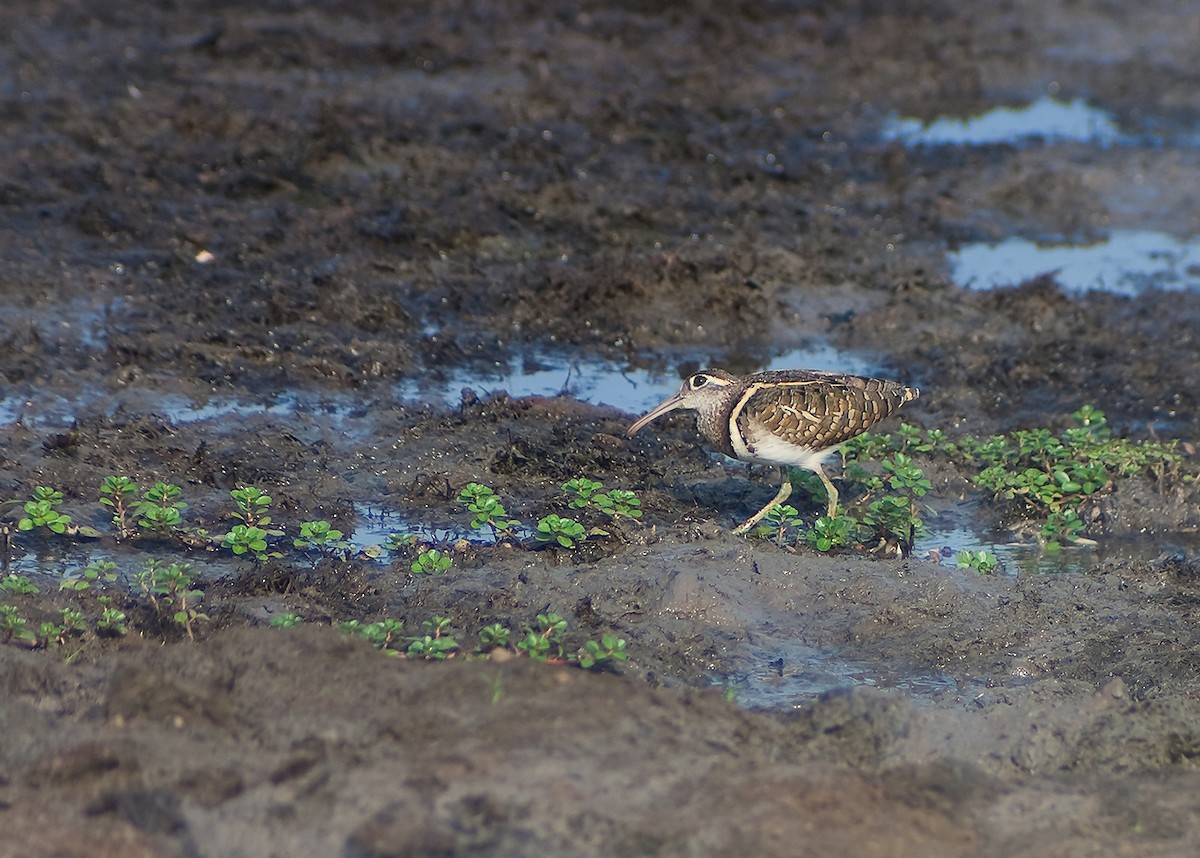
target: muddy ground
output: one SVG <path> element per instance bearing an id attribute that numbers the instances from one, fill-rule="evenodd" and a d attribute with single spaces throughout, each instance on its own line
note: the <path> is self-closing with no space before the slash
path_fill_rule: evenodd
<path id="1" fill-rule="evenodd" d="M 1 599 L 35 622 L 77 605 L 91 626 L 56 649 L 0 646 L 0 855 L 184 855 L 1194 855 L 1200 848 L 1200 560 L 1181 545 L 1198 523 L 1192 482 L 1119 481 L 1091 537 L 1142 536 L 1139 554 L 1107 551 L 1075 572 L 981 576 L 924 559 L 822 554 L 731 537 L 729 527 L 771 497 L 773 475 L 720 462 L 680 417 L 626 440 L 629 409 L 559 397 L 412 398 L 403 385 L 564 355 L 677 374 L 714 361 L 743 372 L 804 343 L 828 343 L 924 389 L 905 419 L 952 434 L 1066 425 L 1069 413 L 1091 402 L 1130 438 L 1198 439 L 1200 294 L 1065 295 L 1050 276 L 989 293 L 953 286 L 944 254 L 964 243 L 1009 237 L 1085 241 L 1124 227 L 1197 234 L 1196 148 L 1153 141 L 1191 138 L 1200 120 L 1200 35 L 1192 9 L 1176 3 L 551 4 L 308 2 L 202 4 L 17 0 L 0 8 L 0 223 L 4 264 L 0 271 L 0 476 L 4 497 L 27 498 L 37 484 L 61 489 L 66 513 L 104 534 L 95 540 L 13 534 L 12 565 L 41 591 Z M 96 488 L 109 473 L 182 486 L 189 526 L 227 530 L 232 487 L 265 488 L 288 539 L 310 518 L 357 531 L 365 518 L 463 529 L 457 489 L 473 480 L 491 485 L 523 522 L 566 509 L 560 483 L 581 474 L 641 493 L 646 517 L 574 552 L 462 543 L 446 576 L 414 578 L 401 554 L 307 563 L 293 555 L 261 564 L 167 542 L 115 540 Z M 387 657 L 333 624 L 447 615 L 463 642 L 492 621 L 518 629 L 548 609 L 569 619 L 568 649 L 611 631 L 628 640 L 629 661 L 606 673 L 500 657 L 433 662 Z M 887 116 L 962 116 L 1047 95 L 1099 104 L 1143 145 L 1069 143 L 913 148 L 880 135 Z M 90 559 L 191 561 L 206 595 L 193 642 L 122 579 L 109 593 L 131 619 L 125 637 L 96 636 L 97 593 L 60 593 L 57 579 Z M 1020 523 L 946 464 L 924 459 L 935 509 L 1003 529 Z M 850 667 L 822 693 L 760 695 L 817 659 Z M 267 626 L 288 611 L 304 618 L 298 629 Z"/>

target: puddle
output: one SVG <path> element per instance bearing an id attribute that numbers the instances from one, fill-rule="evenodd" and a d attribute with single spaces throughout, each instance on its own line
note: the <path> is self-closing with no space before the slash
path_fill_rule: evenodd
<path id="1" fill-rule="evenodd" d="M 1014 542 L 1008 532 L 990 532 L 979 524 L 969 510 L 954 510 L 925 521 L 926 533 L 915 541 L 913 557 L 928 558 L 937 553 L 942 566 L 955 569 L 958 552 L 986 550 L 995 555 L 1001 566 L 994 574 L 1012 576 L 1087 573 L 1104 562 L 1126 561 L 1138 563 L 1153 561 L 1166 555 L 1200 556 L 1200 533 L 1168 532 L 1096 537 L 1095 544 L 1067 545 L 1056 551 L 1048 551 L 1037 542 Z M 968 569 L 962 569 L 964 574 L 977 574 Z"/>
<path id="2" fill-rule="evenodd" d="M 997 107 L 977 116 L 966 118 L 943 117 L 927 124 L 915 118 L 892 117 L 885 122 L 882 132 L 884 139 L 898 140 L 912 146 L 921 145 L 982 145 L 998 143 L 1018 143 L 1031 140 L 1060 141 L 1075 141 L 1107 146 L 1137 142 L 1121 133 L 1109 113 L 1088 105 L 1081 99 L 1065 102 L 1048 97 L 1042 97 L 1022 107 Z"/>
<path id="3" fill-rule="evenodd" d="M 1043 274 L 1052 273 L 1065 290 L 1079 293 L 1098 290 L 1133 296 L 1146 289 L 1189 290 L 1200 288 L 1200 239 L 1182 240 L 1159 231 L 1113 231 L 1107 240 L 1088 245 L 1044 244 L 1013 237 L 998 244 L 971 244 L 947 254 L 954 282 L 966 288 L 981 291 L 1020 283 Z"/>
<path id="4" fill-rule="evenodd" d="M 70 396 L 44 390 L 28 389 L 0 398 L 0 425 L 22 422 L 29 427 L 69 427 L 82 413 L 100 413 L 109 418 L 121 410 L 134 414 L 154 413 L 178 426 L 230 417 L 238 418 L 262 415 L 290 416 L 299 414 L 328 419 L 344 428 L 369 411 L 378 397 L 363 394 L 291 389 L 262 397 L 217 393 L 193 397 L 177 394 L 158 395 L 138 389 L 80 391 Z M 501 390 L 516 398 L 531 396 L 569 396 L 588 403 L 609 405 L 634 414 L 648 410 L 678 390 L 681 380 L 674 371 L 633 368 L 611 360 L 574 358 L 566 353 L 537 353 L 522 361 L 498 363 L 489 371 L 465 368 L 442 374 L 430 374 L 401 382 L 391 391 L 401 400 L 435 401 L 442 404 L 457 404 L 465 387 L 482 396 Z M 870 375 L 878 372 L 877 365 L 859 356 L 841 352 L 825 343 L 793 349 L 773 358 L 764 369 L 806 368 Z"/>
<path id="5" fill-rule="evenodd" d="M 314 392 L 304 392 L 293 390 L 275 396 L 256 400 L 236 397 L 214 396 L 202 400 L 192 400 L 184 396 L 169 395 L 158 397 L 156 411 L 175 424 L 193 423 L 227 416 L 250 416 L 263 414 L 284 415 L 305 414 L 329 416 L 341 421 L 364 411 L 369 404 L 370 399 Z"/>
<path id="6" fill-rule="evenodd" d="M 409 518 L 396 512 L 367 503 L 355 502 L 356 521 L 354 530 L 346 539 L 358 551 L 386 549 L 391 534 L 411 534 L 421 541 L 440 545 L 451 544 L 463 539 L 478 545 L 496 545 L 496 536 L 489 526 L 471 530 L 468 526 L 472 515 L 463 508 L 462 526 L 439 527 L 431 524 L 414 522 Z M 531 538 L 532 532 L 527 526 L 517 526 L 516 536 L 523 540 Z"/>
<path id="7" fill-rule="evenodd" d="M 1062 574 L 1086 572 L 1098 563 L 1102 553 L 1097 546 L 1070 546 L 1050 553 L 1037 543 L 1017 543 L 1004 541 L 1002 534 L 987 535 L 964 526 L 937 527 L 936 523 L 927 523 L 927 533 L 915 541 L 913 556 L 926 559 L 937 553 L 940 564 L 954 569 L 959 551 L 988 551 L 995 555 L 1001 567 L 993 574 L 1015 576 L 1021 574 Z M 963 569 L 964 573 L 971 573 L 971 569 Z"/>
<path id="8" fill-rule="evenodd" d="M 395 389 L 401 399 L 434 399 L 448 403 L 457 402 L 463 389 L 468 388 L 481 396 L 505 390 L 514 398 L 533 396 L 567 396 L 595 404 L 606 404 L 632 411 L 644 407 L 649 408 L 679 388 L 679 379 L 669 374 L 642 369 L 627 368 L 615 363 L 601 360 L 588 361 L 539 356 L 521 363 L 520 367 L 497 363 L 493 369 L 483 372 L 464 369 L 443 378 L 405 381 Z"/>
<path id="9" fill-rule="evenodd" d="M 110 550 L 89 542 L 73 543 L 49 540 L 21 553 L 14 553 L 5 574 L 27 575 L 42 592 L 55 592 L 66 578 L 77 576 L 92 562 L 110 562 L 115 564 L 116 580 L 102 585 L 110 592 L 137 591 L 138 576 L 152 559 L 165 565 L 173 562 L 189 565 L 198 582 L 209 583 L 236 575 L 243 561 L 226 554 L 200 551 L 186 552 L 171 550 L 164 552 L 152 543 L 120 545 Z M 72 599 L 70 592 L 63 592 L 64 600 Z"/>
<path id="10" fill-rule="evenodd" d="M 634 368 L 617 362 L 600 359 L 580 360 L 565 354 L 537 353 L 519 365 L 497 363 L 492 371 L 461 370 L 439 379 L 430 378 L 406 381 L 395 389 L 401 399 L 436 399 L 448 403 L 457 402 L 464 387 L 482 395 L 504 390 L 512 397 L 565 395 L 591 404 L 612 406 L 631 413 L 640 413 L 651 408 L 678 390 L 681 380 L 675 372 Z M 782 369 L 801 368 L 863 374 L 877 373 L 877 366 L 863 358 L 842 352 L 825 343 L 792 349 L 775 357 L 762 369 Z"/>
<path id="11" fill-rule="evenodd" d="M 301 414 L 332 418 L 335 423 L 345 422 L 370 408 L 371 398 L 314 391 L 291 390 L 264 397 L 251 397 L 214 394 L 196 398 L 175 394 L 156 394 L 141 390 L 122 390 L 111 392 L 90 389 L 69 397 L 47 391 L 29 391 L 0 398 L 0 425 L 22 422 L 29 427 L 69 426 L 84 413 L 100 413 L 109 418 L 122 410 L 134 414 L 156 414 L 176 425 L 195 423 L 225 417 L 247 417 L 266 414 L 287 416 Z"/>
<path id="12" fill-rule="evenodd" d="M 776 641 L 769 644 L 748 647 L 741 656 L 739 668 L 723 676 L 721 684 L 730 688 L 739 705 L 752 709 L 767 709 L 779 711 L 800 707 L 822 693 L 841 687 L 862 686 L 901 691 L 916 702 L 932 702 L 959 695 L 959 689 L 954 680 L 942 673 L 901 673 L 888 666 L 847 660 L 839 656 L 836 650 L 806 646 L 790 641 Z"/>

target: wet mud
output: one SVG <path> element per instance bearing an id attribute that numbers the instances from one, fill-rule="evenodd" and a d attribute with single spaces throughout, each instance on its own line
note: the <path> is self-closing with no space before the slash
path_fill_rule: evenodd
<path id="1" fill-rule="evenodd" d="M 1191 855 L 1199 849 L 1200 555 L 1196 554 L 1200 299 L 1194 269 L 1132 294 L 1067 291 L 1051 272 L 985 291 L 954 282 L 948 253 L 1005 238 L 1083 245 L 1124 229 L 1196 236 L 1200 50 L 1190 9 L 1173 4 L 597 4 L 331 3 L 97 4 L 31 0 L 0 9 L 0 158 L 0 475 L 5 500 L 51 485 L 95 539 L 19 533 L 19 506 L 3 510 L 9 571 L 30 577 L 38 593 L 0 595 L 36 625 L 74 604 L 94 615 L 97 594 L 58 590 L 92 558 L 112 558 L 122 577 L 110 593 L 138 632 L 54 648 L 0 647 L 0 855 L 1005 855 Z M 658 391 L 705 364 L 745 373 L 804 353 L 922 387 L 901 418 L 952 435 L 1064 426 L 1084 403 L 1103 409 L 1119 436 L 1179 441 L 1185 459 L 1171 479 L 1123 478 L 1103 492 L 1088 532 L 1100 545 L 1058 565 L 983 576 L 945 560 L 786 548 L 728 533 L 774 493 L 775 472 L 726 462 L 704 447 L 686 415 L 661 420 L 631 440 L 624 431 Z M 115 539 L 97 487 L 110 474 L 181 485 L 189 527 L 229 530 L 232 488 L 263 488 L 288 542 L 305 520 L 328 519 L 355 547 L 346 558 L 246 560 L 204 543 Z M 491 622 L 518 630 L 549 610 L 569 620 L 568 651 L 610 632 L 627 640 L 629 660 L 597 673 L 505 653 L 436 663 L 386 656 L 336 624 L 446 616 L 464 643 Z M 645 515 L 573 550 L 535 550 L 471 531 L 457 492 L 470 481 L 489 484 L 526 528 L 548 513 L 571 514 L 560 485 L 580 475 L 639 492 Z M 1048 96 L 1102 107 L 1123 134 L 1116 143 L 1032 138 L 978 145 L 912 145 L 883 132 L 894 118 L 963 117 Z M 930 479 L 931 542 L 1017 538 L 1029 522 L 935 455 L 916 456 Z M 206 596 L 193 640 L 138 598 L 134 570 L 153 559 L 191 563 Z M 410 550 L 363 551 L 397 530 L 435 539 L 455 563 L 444 576 L 412 576 Z M 559 373 L 562 393 L 512 394 L 501 380 Z M 578 395 L 579 366 L 625 376 L 626 385 Z M 811 521 L 822 507 L 797 491 L 799 512 Z M 305 620 L 297 629 L 269 627 L 289 612 Z"/>

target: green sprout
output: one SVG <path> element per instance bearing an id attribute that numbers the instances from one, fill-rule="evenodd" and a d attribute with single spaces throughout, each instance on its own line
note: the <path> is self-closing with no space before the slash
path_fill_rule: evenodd
<path id="1" fill-rule="evenodd" d="M 143 494 L 143 499 L 135 504 L 133 510 L 137 518 L 137 526 L 165 538 L 175 538 L 182 521 L 181 511 L 188 505 L 178 499 L 182 492 L 179 486 L 159 481 Z"/>
<path id="2" fill-rule="evenodd" d="M 516 644 L 516 648 L 526 653 L 530 658 L 540 661 L 563 657 L 563 641 L 568 622 L 555 613 L 537 614 L 537 625 L 527 625 L 525 638 Z"/>
<path id="3" fill-rule="evenodd" d="M 961 568 L 971 568 L 982 574 L 989 574 L 997 570 L 1000 562 L 994 553 L 984 550 L 973 551 L 969 550 L 959 551 L 956 557 L 956 567 Z"/>
<path id="4" fill-rule="evenodd" d="M 45 649 L 51 649 L 64 643 L 66 631 L 64 627 L 51 621 L 43 621 L 39 625 L 34 637 L 35 646 Z"/>
<path id="5" fill-rule="evenodd" d="M 39 589 L 27 576 L 11 573 L 0 579 L 0 593 L 8 593 L 22 595 L 37 593 Z"/>
<path id="6" fill-rule="evenodd" d="M 264 514 L 272 502 L 272 498 L 254 486 L 245 486 L 230 491 L 230 495 L 236 505 L 237 509 L 232 515 L 243 522 L 247 527 L 257 527 L 264 528 L 271 523 L 272 518 Z"/>
<path id="7" fill-rule="evenodd" d="M 571 518 L 564 518 L 551 514 L 539 520 L 534 535 L 537 542 L 544 544 L 555 543 L 563 548 L 572 549 L 580 542 L 586 540 L 588 535 L 583 526 Z"/>
<path id="8" fill-rule="evenodd" d="M 65 633 L 81 633 L 86 630 L 86 623 L 83 613 L 77 609 L 71 608 L 65 608 L 61 610 L 61 624 Z"/>
<path id="9" fill-rule="evenodd" d="M 113 582 L 117 580 L 116 565 L 113 561 L 95 560 L 90 563 L 76 575 L 65 576 L 59 587 L 60 590 L 79 591 L 86 591 L 94 586 L 102 587 L 105 582 Z"/>
<path id="10" fill-rule="evenodd" d="M 105 478 L 101 485 L 99 503 L 112 509 L 112 523 L 117 528 L 118 539 L 125 539 L 133 533 L 128 521 L 132 496 L 137 494 L 137 486 L 129 477 L 112 475 Z"/>
<path id="11" fill-rule="evenodd" d="M 861 517 L 861 523 L 880 539 L 886 541 L 893 541 L 899 545 L 903 553 L 909 553 L 917 535 L 921 532 L 922 524 L 915 511 L 912 501 L 907 497 L 888 495 L 871 502 Z"/>
<path id="12" fill-rule="evenodd" d="M 575 496 L 568 502 L 571 508 L 580 509 L 586 507 L 596 493 L 603 488 L 603 484 L 584 477 L 580 477 L 570 480 L 562 485 L 562 489 Z"/>
<path id="13" fill-rule="evenodd" d="M 365 624 L 357 620 L 344 621 L 338 624 L 339 629 L 364 638 L 369 641 L 377 648 L 381 650 L 392 650 L 394 655 L 395 647 L 402 642 L 403 622 L 392 618 L 386 618 L 380 621 Z"/>
<path id="14" fill-rule="evenodd" d="M 384 547 L 388 550 L 394 552 L 399 551 L 414 546 L 420 541 L 418 535 L 405 532 L 394 532 L 388 535 Z"/>
<path id="15" fill-rule="evenodd" d="M 296 614 L 291 612 L 287 612 L 272 617 L 268 624 L 270 628 L 291 628 L 303 623 L 303 618 Z"/>
<path id="16" fill-rule="evenodd" d="M 349 544 L 343 540 L 343 532 L 332 527 L 326 519 L 301 523 L 299 536 L 293 540 L 293 546 L 306 552 L 311 552 L 318 555 L 344 557 L 349 548 Z"/>
<path id="17" fill-rule="evenodd" d="M 1081 540 L 1080 533 L 1084 527 L 1084 523 L 1074 509 L 1068 508 L 1050 513 L 1041 529 L 1041 537 L 1046 543 L 1046 550 L 1051 551 L 1058 551 L 1064 544 L 1074 544 Z"/>
<path id="18" fill-rule="evenodd" d="M 20 616 L 16 607 L 11 605 L 0 605 L 0 636 L 6 644 L 14 640 L 32 642 L 36 641 L 36 635 L 28 629 L 28 622 Z"/>
<path id="19" fill-rule="evenodd" d="M 183 627 L 189 639 L 194 639 L 193 621 L 209 618 L 195 608 L 204 595 L 203 591 L 190 588 L 195 580 L 188 563 L 174 563 L 164 566 L 151 559 L 137 577 L 138 583 L 156 611 L 169 614 L 172 620 Z"/>
<path id="20" fill-rule="evenodd" d="M 482 628 L 479 633 L 481 644 L 481 648 L 485 651 L 497 648 L 503 648 L 508 646 L 511 634 L 510 629 L 499 623 L 494 623 Z"/>
<path id="21" fill-rule="evenodd" d="M 56 510 L 63 500 L 62 493 L 50 487 L 39 486 L 34 489 L 33 499 L 24 504 L 25 515 L 19 519 L 17 527 L 22 532 L 30 531 L 37 527 L 44 527 L 56 534 L 63 534 L 71 524 L 71 517 L 61 514 Z"/>
<path id="22" fill-rule="evenodd" d="M 489 486 L 470 482 L 459 494 L 458 501 L 466 506 L 473 515 L 470 527 L 474 530 L 487 526 L 491 528 L 497 540 L 511 536 L 519 522 L 507 517 L 507 512 L 499 498 Z"/>
<path id="23" fill-rule="evenodd" d="M 415 637 L 410 637 L 407 653 L 410 657 L 419 657 L 427 659 L 440 660 L 446 659 L 459 649 L 458 642 L 450 635 L 451 619 L 436 615 L 431 618 L 422 622 L 423 634 Z"/>
<path id="24" fill-rule="evenodd" d="M 282 556 L 279 552 L 267 552 L 267 544 L 266 539 L 269 533 L 259 527 L 240 524 L 233 527 L 225 536 L 222 542 L 223 546 L 231 550 L 234 554 L 239 556 L 250 553 L 258 563 L 273 558 L 278 558 Z"/>
<path id="25" fill-rule="evenodd" d="M 603 484 L 585 477 L 579 477 L 562 484 L 562 489 L 572 496 L 568 505 L 574 509 L 581 509 L 591 505 L 613 519 L 622 518 L 636 519 L 642 517 L 641 502 L 633 491 L 618 489 L 602 492 Z"/>
<path id="26" fill-rule="evenodd" d="M 779 546 L 783 547 L 785 534 L 790 530 L 799 528 L 802 523 L 798 511 L 794 506 L 783 504 L 775 504 L 768 511 L 757 526 L 751 531 L 750 535 L 755 538 L 764 539 L 774 538 Z"/>
<path id="27" fill-rule="evenodd" d="M 111 596 L 100 596 L 96 599 L 103 609 L 102 613 L 97 623 L 97 633 L 106 636 L 124 636 L 127 632 L 127 615 L 111 605 Z"/>
<path id="28" fill-rule="evenodd" d="M 805 540 L 814 548 L 822 553 L 826 553 L 836 548 L 843 547 L 851 544 L 855 538 L 857 523 L 853 517 L 846 515 L 837 515 L 832 517 L 824 516 L 817 519 L 805 535 Z"/>
<path id="29" fill-rule="evenodd" d="M 437 575 L 444 574 L 453 564 L 452 558 L 447 554 L 435 549 L 430 549 L 418 555 L 410 567 L 412 574 L 417 575 Z"/>
<path id="30" fill-rule="evenodd" d="M 591 498 L 591 503 L 602 512 L 614 519 L 622 518 L 637 519 L 642 517 L 641 502 L 634 491 L 615 489 L 604 493 L 594 494 Z"/>
<path id="31" fill-rule="evenodd" d="M 627 660 L 626 641 L 612 634 L 604 634 L 599 642 L 589 639 L 585 644 L 582 651 L 578 655 L 578 665 L 585 669 L 590 669 L 609 666 L 616 661 L 623 661 Z"/>

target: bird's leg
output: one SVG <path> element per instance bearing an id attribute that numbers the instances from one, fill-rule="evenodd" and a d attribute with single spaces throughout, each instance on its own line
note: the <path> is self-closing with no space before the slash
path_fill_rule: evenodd
<path id="1" fill-rule="evenodd" d="M 776 504 L 781 504 L 789 497 L 792 490 L 792 485 L 788 468 L 781 466 L 781 486 L 775 497 L 760 510 L 733 530 L 734 535 L 744 533 L 754 527 Z"/>
<path id="2" fill-rule="evenodd" d="M 814 470 L 821 480 L 827 492 L 828 501 L 827 516 L 831 518 L 836 514 L 839 497 L 839 493 L 820 465 L 817 465 Z"/>

